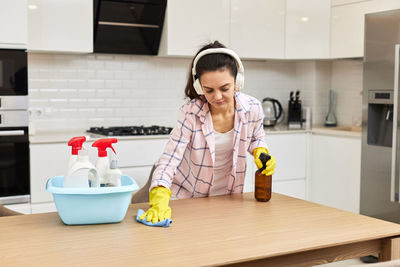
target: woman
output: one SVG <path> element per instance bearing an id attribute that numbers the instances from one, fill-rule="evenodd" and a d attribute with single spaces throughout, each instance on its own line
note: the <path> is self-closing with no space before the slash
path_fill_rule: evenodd
<path id="1" fill-rule="evenodd" d="M 217 41 L 201 48 L 193 60 L 191 71 L 185 90 L 185 95 L 191 100 L 182 107 L 180 117 L 177 124 L 171 133 L 169 141 L 163 154 L 158 161 L 152 179 L 149 198 L 150 202 L 150 209 L 139 218 L 155 223 L 171 217 L 171 210 L 168 204 L 172 193 L 177 198 L 183 198 L 206 197 L 212 195 L 239 193 L 243 192 L 243 187 L 246 168 L 246 151 L 254 155 L 255 161 L 258 168 L 263 166 L 258 156 L 263 152 L 269 154 L 264 141 L 263 118 L 262 106 L 257 99 L 239 92 L 242 88 L 244 80 L 242 63 L 237 55 Z M 263 174 L 273 175 L 275 166 L 275 159 L 271 157 Z"/>

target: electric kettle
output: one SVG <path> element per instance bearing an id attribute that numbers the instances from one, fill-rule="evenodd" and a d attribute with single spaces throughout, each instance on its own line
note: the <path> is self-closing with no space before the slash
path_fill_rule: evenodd
<path id="1" fill-rule="evenodd" d="M 271 127 L 276 125 L 283 114 L 283 111 L 282 106 L 278 100 L 271 98 L 268 97 L 263 99 L 262 104 L 263 109 L 265 117 L 264 118 L 263 125 L 267 127 Z"/>

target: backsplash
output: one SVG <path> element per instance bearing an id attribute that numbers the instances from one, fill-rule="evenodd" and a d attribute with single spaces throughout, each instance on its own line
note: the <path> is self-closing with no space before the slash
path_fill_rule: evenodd
<path id="1" fill-rule="evenodd" d="M 155 124 L 169 126 L 174 126 L 179 113 L 179 107 L 186 102 L 183 91 L 189 71 L 190 59 L 182 58 L 168 58 L 145 56 L 97 54 L 78 55 L 58 54 L 43 54 L 29 53 L 28 60 L 30 120 L 33 127 L 37 131 L 76 130 L 84 130 L 94 126 L 149 125 Z M 331 87 L 338 91 L 337 117 L 340 124 L 351 124 L 354 114 L 361 114 L 361 96 L 357 96 L 360 90 L 358 87 L 359 63 L 354 61 L 326 61 L 244 61 L 245 73 L 245 92 L 261 100 L 267 96 L 279 99 L 286 111 L 290 91 L 300 89 L 304 107 L 309 105 L 312 109 L 313 123 L 322 124 L 327 111 L 327 92 Z"/>

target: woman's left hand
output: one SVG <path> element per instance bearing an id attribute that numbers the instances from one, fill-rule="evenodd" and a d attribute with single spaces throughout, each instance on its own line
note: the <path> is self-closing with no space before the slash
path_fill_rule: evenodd
<path id="1" fill-rule="evenodd" d="M 259 157 L 260 157 L 261 153 L 265 153 L 269 155 L 269 154 L 268 150 L 264 147 L 258 147 L 254 149 L 253 153 L 255 161 L 255 165 L 256 164 L 258 169 L 260 169 L 264 166 L 263 165 Z M 274 172 L 276 164 L 275 158 L 271 155 L 270 156 L 271 158 L 267 161 L 266 166 L 266 167 L 262 172 L 263 175 L 269 176 L 273 174 L 274 174 Z"/>

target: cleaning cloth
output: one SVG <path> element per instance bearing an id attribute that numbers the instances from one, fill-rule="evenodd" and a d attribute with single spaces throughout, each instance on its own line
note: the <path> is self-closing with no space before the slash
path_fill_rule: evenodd
<path id="1" fill-rule="evenodd" d="M 137 219 L 137 221 L 149 226 L 164 227 L 169 227 L 172 222 L 172 220 L 170 219 L 165 219 L 159 222 L 153 223 L 151 221 L 147 221 L 146 218 L 146 217 L 141 220 L 138 218 L 144 213 L 145 213 L 142 209 L 138 209 L 137 214 L 136 221 Z"/>

